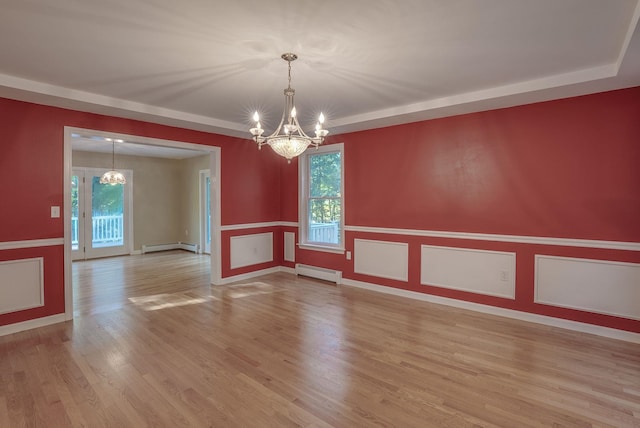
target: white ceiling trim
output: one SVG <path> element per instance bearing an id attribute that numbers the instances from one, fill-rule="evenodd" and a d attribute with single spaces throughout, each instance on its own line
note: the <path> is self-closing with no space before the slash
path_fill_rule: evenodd
<path id="1" fill-rule="evenodd" d="M 96 130 L 74 127 L 65 127 L 65 130 L 71 134 L 75 133 L 99 136 L 106 138 L 120 139 L 128 142 L 147 145 L 177 148 L 192 150 L 197 151 L 215 152 L 219 150 L 219 147 L 215 146 L 210 146 L 174 140 L 159 139 L 141 136 Z"/>
<path id="2" fill-rule="evenodd" d="M 591 82 L 616 76 L 618 68 L 616 64 L 609 64 L 603 66 L 572 72 L 481 90 L 430 100 L 423 102 L 348 117 L 332 121 L 333 129 L 350 128 L 356 127 L 360 124 L 366 124 L 368 129 L 377 123 L 384 124 L 393 119 L 395 123 L 402 123 L 401 117 L 409 118 L 404 123 L 441 117 L 451 112 L 450 107 L 470 105 L 485 101 L 502 99 L 516 95 L 521 100 L 516 104 L 523 104 L 546 100 L 547 98 L 530 94 L 550 89 Z M 590 91 L 577 91 L 572 95 L 578 95 Z M 464 109 L 465 113 L 478 110 Z M 439 116 L 438 111 L 443 112 Z"/>
<path id="3" fill-rule="evenodd" d="M 6 96 L 13 99 L 25 100 L 25 96 L 22 91 L 38 95 L 26 100 L 61 107 L 96 113 L 173 125 L 181 125 L 189 129 L 194 129 L 234 136 L 246 136 L 246 126 L 213 118 L 126 100 L 49 84 L 21 78 L 0 73 L 0 87 L 7 87 L 11 93 L 12 89 L 19 91 L 21 96 L 13 98 L 10 93 L 6 94 L 0 91 L 0 96 Z M 49 98 L 43 102 L 42 95 Z M 174 121 L 167 124 L 167 119 Z"/>
<path id="4" fill-rule="evenodd" d="M 532 103 L 551 98 L 529 95 L 535 92 L 615 77 L 620 65 L 613 63 L 606 65 L 542 78 L 429 100 L 422 102 L 332 120 L 332 134 L 341 133 L 430 119 L 451 114 L 451 107 L 477 105 L 477 107 L 457 110 L 456 114 L 467 113 L 484 109 L 479 103 L 489 100 L 496 100 L 517 95 L 518 100 L 509 105 Z M 7 75 L 0 74 L 0 86 L 41 95 L 37 99 L 42 102 L 41 94 L 51 98 L 46 104 L 61 107 L 148 121 L 238 137 L 248 137 L 246 125 L 135 102 L 43 83 Z M 589 87 L 581 91 L 576 91 L 565 96 L 579 95 L 590 92 Z M 24 96 L 15 99 L 25 100 Z"/>
<path id="5" fill-rule="evenodd" d="M 117 140 L 122 140 L 124 143 L 117 143 L 116 148 L 120 144 L 134 145 L 138 147 L 137 152 L 144 152 L 144 156 L 169 158 L 178 159 L 183 159 L 208 154 L 212 152 L 219 153 L 220 148 L 216 146 L 210 146 L 186 142 L 153 138 L 133 135 L 66 126 L 65 129 L 65 138 L 71 141 L 75 140 L 74 135 L 80 135 L 84 137 L 90 137 L 92 136 Z M 85 151 L 95 151 L 111 153 L 112 142 L 95 142 L 104 146 L 105 150 L 96 150 L 88 149 Z M 177 157 L 172 155 L 180 151 L 192 151 L 193 153 L 187 156 L 182 155 Z M 83 151 L 82 142 L 76 145 L 72 144 L 74 150 L 78 150 Z M 165 149 L 172 149 L 167 152 Z"/>
<path id="6" fill-rule="evenodd" d="M 636 5 L 631 22 L 628 28 L 626 33 L 625 38 L 620 49 L 616 63 L 616 73 L 618 72 L 631 45 L 631 42 L 640 20 L 640 0 Z"/>

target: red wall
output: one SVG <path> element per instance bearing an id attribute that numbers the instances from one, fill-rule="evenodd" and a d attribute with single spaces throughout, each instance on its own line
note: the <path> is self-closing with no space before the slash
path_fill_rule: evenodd
<path id="1" fill-rule="evenodd" d="M 335 136 L 327 141 L 345 143 L 346 225 L 355 226 L 640 242 L 640 87 L 630 89 Z M 252 141 L 154 124 L 0 99 L 0 191 L 4 197 L 0 211 L 0 242 L 63 237 L 63 219 L 50 219 L 50 205 L 63 206 L 63 126 L 69 126 L 222 147 L 221 185 L 222 225 L 298 220 L 297 161 L 288 164 L 269 150 L 258 151 Z M 639 252 L 371 233 L 346 232 L 346 248 L 352 252 L 355 237 L 409 243 L 409 282 L 401 282 L 356 274 L 345 256 L 297 249 L 295 261 L 341 270 L 345 278 L 632 331 L 640 333 L 640 321 L 542 305 L 533 303 L 533 255 L 537 253 L 640 263 Z M 422 244 L 516 252 L 517 256 L 516 299 L 512 300 L 419 285 L 420 248 Z M 223 278 L 279 265 L 294 266 L 282 260 L 282 233 L 297 228 L 278 226 L 255 229 L 227 230 L 222 233 Z M 0 316 L 0 326 L 64 312 L 62 246 L 27 249 L 0 251 L 0 260 L 39 257 L 45 258 L 45 307 Z M 262 265 L 230 270 L 229 241 L 233 235 L 274 231 L 274 262 Z"/>
<path id="2" fill-rule="evenodd" d="M 347 225 L 501 234 L 559 237 L 640 242 L 640 113 L 640 88 L 625 90 L 452 117 L 335 136 L 329 141 L 345 143 L 345 210 Z M 282 218 L 297 222 L 297 204 L 289 204 Z M 292 166 L 285 166 L 283 182 L 292 181 L 297 172 Z M 297 188 L 288 187 L 286 199 L 297 198 Z"/>
<path id="3" fill-rule="evenodd" d="M 599 240 L 640 242 L 640 87 L 630 89 L 439 119 L 335 136 L 329 142 L 344 142 L 346 225 L 353 226 Z M 409 279 L 408 283 L 355 274 L 352 262 L 341 256 L 304 250 L 297 250 L 296 260 L 301 263 L 341 270 L 345 278 L 485 304 L 639 332 L 640 322 L 626 319 L 542 305 L 533 303 L 534 253 L 640 263 L 639 252 L 448 239 L 401 235 L 346 232 L 346 248 L 352 252 L 354 238 L 407 242 L 409 246 Z M 516 252 L 517 258 L 516 301 L 420 285 L 420 248 L 422 244 Z M 289 221 L 297 220 L 297 205 L 289 203 L 282 218 Z M 282 183 L 291 182 L 298 169 L 284 167 Z M 297 190 L 289 187 L 283 193 L 283 199 L 297 200 Z"/>
<path id="4" fill-rule="evenodd" d="M 51 205 L 63 206 L 63 150 L 64 126 L 68 126 L 221 147 L 222 166 L 221 171 L 221 219 L 222 225 L 229 224 L 274 221 L 280 218 L 279 158 L 268 150 L 257 151 L 254 143 L 248 140 L 130 120 L 62 109 L 4 99 L 0 99 L 0 129 L 2 133 L 2 150 L 0 154 L 0 193 L 5 197 L 3 202 L 19 209 L 0 209 L 0 242 L 7 241 L 63 237 L 62 219 L 49 219 Z"/>
<path id="5" fill-rule="evenodd" d="M 279 157 L 267 150 L 258 151 L 252 141 L 184 129 L 33 104 L 0 98 L 0 192 L 3 196 L 0 209 L 0 242 L 63 237 L 63 218 L 50 219 L 50 206 L 64 207 L 63 192 L 63 162 L 64 126 L 68 126 L 221 147 L 221 225 L 274 221 L 279 220 L 281 214 Z M 0 251 L 0 261 L 43 256 L 45 265 L 45 307 L 0 315 L 0 326 L 64 312 L 63 246 Z"/>

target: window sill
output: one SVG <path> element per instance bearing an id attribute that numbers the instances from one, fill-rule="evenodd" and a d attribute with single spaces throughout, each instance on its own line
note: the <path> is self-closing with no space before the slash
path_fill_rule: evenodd
<path id="1" fill-rule="evenodd" d="M 304 244 L 298 243 L 297 246 L 301 249 L 308 250 L 325 252 L 337 254 L 342 254 L 346 253 L 344 248 L 334 247 L 330 247 L 318 245 L 308 244 Z"/>

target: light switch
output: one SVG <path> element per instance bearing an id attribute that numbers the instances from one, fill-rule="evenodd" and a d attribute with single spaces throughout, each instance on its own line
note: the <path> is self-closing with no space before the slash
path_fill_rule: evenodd
<path id="1" fill-rule="evenodd" d="M 59 218 L 60 216 L 60 207 L 58 206 L 51 206 L 51 218 Z"/>

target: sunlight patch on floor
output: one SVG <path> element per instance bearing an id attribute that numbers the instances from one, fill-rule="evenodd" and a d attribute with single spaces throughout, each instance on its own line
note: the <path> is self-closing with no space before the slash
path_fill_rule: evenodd
<path id="1" fill-rule="evenodd" d="M 174 307 L 184 306 L 204 303 L 213 300 L 218 300 L 215 296 L 200 297 L 196 298 L 182 294 L 169 294 L 165 293 L 163 294 L 159 294 L 146 296 L 130 297 L 129 301 L 147 311 L 152 311 Z"/>
<path id="2" fill-rule="evenodd" d="M 268 294 L 286 291 L 286 289 L 262 282 L 253 282 L 249 283 L 230 285 L 221 290 L 220 289 L 222 297 L 239 298 L 248 297 L 250 296 Z"/>

